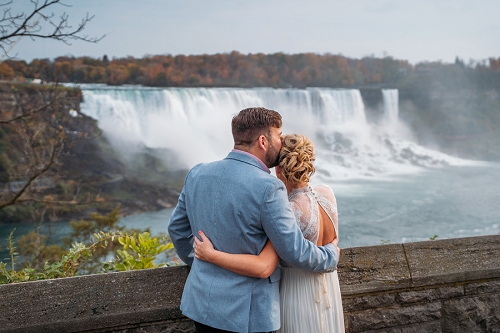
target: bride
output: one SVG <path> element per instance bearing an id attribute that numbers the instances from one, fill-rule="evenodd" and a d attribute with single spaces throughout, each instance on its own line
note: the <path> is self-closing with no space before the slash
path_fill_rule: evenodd
<path id="1" fill-rule="evenodd" d="M 313 165 L 315 157 L 313 144 L 306 136 L 298 134 L 292 134 L 283 136 L 283 145 L 279 158 L 280 163 L 276 168 L 276 176 L 283 181 L 286 187 L 290 204 L 304 237 L 319 246 L 334 242 L 336 246 L 338 242 L 338 216 L 336 199 L 331 188 L 325 185 L 320 185 L 313 188 L 309 185 L 310 176 L 316 171 Z M 282 275 L 280 287 L 281 309 L 281 324 L 280 333 L 289 333 L 344 332 L 343 312 L 337 271 L 330 273 L 318 273 L 306 271 L 291 267 L 286 262 L 280 261 Z M 208 238 L 200 231 L 201 241 L 195 236 L 195 257 L 200 260 L 207 261 L 239 274 L 254 277 L 258 277 L 267 263 L 271 262 L 277 263 L 279 259 L 272 245 L 269 241 L 259 255 L 239 254 L 230 254 L 216 250 Z"/>

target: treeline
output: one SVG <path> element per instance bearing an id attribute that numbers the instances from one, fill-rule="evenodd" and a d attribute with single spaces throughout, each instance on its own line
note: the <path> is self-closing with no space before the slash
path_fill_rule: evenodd
<path id="1" fill-rule="evenodd" d="M 173 56 L 169 55 L 149 56 L 139 59 L 131 57 L 109 60 L 106 55 L 101 59 L 86 57 L 59 57 L 52 61 L 45 59 L 36 59 L 31 62 L 8 60 L 0 65 L 0 78 L 36 78 L 46 81 L 85 83 L 104 83 L 112 85 L 137 84 L 149 86 L 218 87 L 222 86 L 237 87 L 241 86 L 298 87 L 314 86 L 337 87 L 359 84 L 369 84 L 389 82 L 395 78 L 400 71 L 412 68 L 407 61 L 396 60 L 389 57 L 381 59 L 374 58 L 352 59 L 337 55 L 298 54 L 290 55 L 279 53 L 269 55 L 259 54 L 246 55 L 236 52 L 225 54 L 187 56 L 181 55 Z"/>
<path id="2" fill-rule="evenodd" d="M 489 59 L 489 63 L 472 63 L 465 65 L 458 57 L 454 64 L 432 63 L 423 63 L 413 66 L 406 61 L 387 57 L 382 58 L 368 57 L 353 59 L 339 55 L 306 53 L 302 54 L 242 54 L 234 51 L 229 53 L 210 55 L 164 55 L 148 56 L 138 59 L 132 57 L 109 59 L 106 55 L 102 58 L 80 57 L 59 57 L 53 60 L 45 59 L 36 59 L 28 63 L 24 61 L 8 60 L 0 64 L 0 78 L 21 80 L 28 79 L 38 79 L 51 82 L 104 83 L 111 85 L 136 84 L 163 87 L 292 87 L 343 87 L 378 84 L 393 84 L 408 74 L 424 72 L 430 70 L 446 71 L 449 66 L 472 70 L 479 69 L 481 73 L 500 71 L 500 59 Z"/>

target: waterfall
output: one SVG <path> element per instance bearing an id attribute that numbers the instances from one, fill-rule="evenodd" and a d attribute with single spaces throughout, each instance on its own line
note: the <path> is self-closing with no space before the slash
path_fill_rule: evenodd
<path id="1" fill-rule="evenodd" d="M 190 167 L 197 162 L 221 159 L 233 146 L 230 125 L 232 116 L 240 110 L 252 106 L 262 106 L 279 111 L 284 117 L 284 132 L 299 132 L 311 135 L 319 125 L 332 127 L 351 122 L 366 123 L 362 99 L 358 90 L 309 89 L 308 90 L 263 88 L 259 89 L 199 88 L 156 89 L 126 89 L 108 88 L 104 89 L 84 89 L 84 102 L 82 106 L 83 112 L 99 121 L 100 126 L 113 142 L 131 145 L 141 144 L 151 148 L 168 148 L 181 154 Z"/>
<path id="2" fill-rule="evenodd" d="M 383 96 L 384 112 L 384 117 L 387 122 L 391 124 L 394 124 L 398 122 L 399 112 L 399 94 L 397 89 L 383 89 L 382 92 Z"/>
<path id="3" fill-rule="evenodd" d="M 179 163 L 187 167 L 200 163 L 224 158 L 233 146 L 230 124 L 233 115 L 247 107 L 261 106 L 278 111 L 283 117 L 283 133 L 303 133 L 316 142 L 317 166 L 319 178 L 343 179 L 353 177 L 361 177 L 412 170 L 415 165 L 425 166 L 455 163 L 453 158 L 435 151 L 429 150 L 402 139 L 384 137 L 376 126 L 367 123 L 364 104 L 358 89 L 334 89 L 324 88 L 290 89 L 255 88 L 251 89 L 235 88 L 170 88 L 112 87 L 101 85 L 82 85 L 84 101 L 81 106 L 82 112 L 98 120 L 99 126 L 115 147 L 124 154 L 136 151 L 143 147 L 167 149 L 178 157 Z M 384 90 L 383 94 L 387 120 L 397 122 L 398 108 L 398 90 Z"/>

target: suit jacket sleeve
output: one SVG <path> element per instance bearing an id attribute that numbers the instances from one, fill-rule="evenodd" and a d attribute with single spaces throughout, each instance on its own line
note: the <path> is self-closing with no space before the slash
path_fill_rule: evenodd
<path id="1" fill-rule="evenodd" d="M 264 191 L 263 204 L 263 208 L 261 218 L 262 224 L 265 231 L 280 258 L 292 266 L 306 270 L 318 272 L 329 272 L 335 269 L 338 262 L 338 253 L 334 245 L 328 245 L 319 247 L 304 238 L 296 222 L 294 214 L 290 208 L 284 185 L 280 182 L 274 182 Z"/>
<path id="2" fill-rule="evenodd" d="M 194 259 L 193 245 L 194 241 L 189 219 L 186 209 L 185 196 L 185 190 L 186 186 L 185 185 L 179 197 L 178 203 L 171 215 L 168 226 L 168 231 L 176 252 L 181 259 L 188 265 L 191 266 Z"/>

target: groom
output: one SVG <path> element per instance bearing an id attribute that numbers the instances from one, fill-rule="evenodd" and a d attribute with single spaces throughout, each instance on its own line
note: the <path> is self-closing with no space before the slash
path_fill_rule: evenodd
<path id="1" fill-rule="evenodd" d="M 191 269 L 185 285 L 180 307 L 183 314 L 195 321 L 198 332 L 270 332 L 280 328 L 279 282 L 280 271 L 278 266 L 269 278 L 261 279 L 241 276 L 207 262 L 193 259 L 193 236 L 201 229 L 213 243 L 215 248 L 225 252 L 236 253 L 259 254 L 269 238 L 279 257 L 291 265 L 306 270 L 318 272 L 326 272 L 334 270 L 338 261 L 337 248 L 332 243 L 320 248 L 304 238 L 289 206 L 285 186 L 279 179 L 271 175 L 269 169 L 277 165 L 281 142 L 281 117 L 278 112 L 259 107 L 241 110 L 232 120 L 232 132 L 234 140 L 234 148 L 225 159 L 207 164 L 199 164 L 189 171 L 177 204 L 169 221 L 168 231 L 179 256 Z"/>

